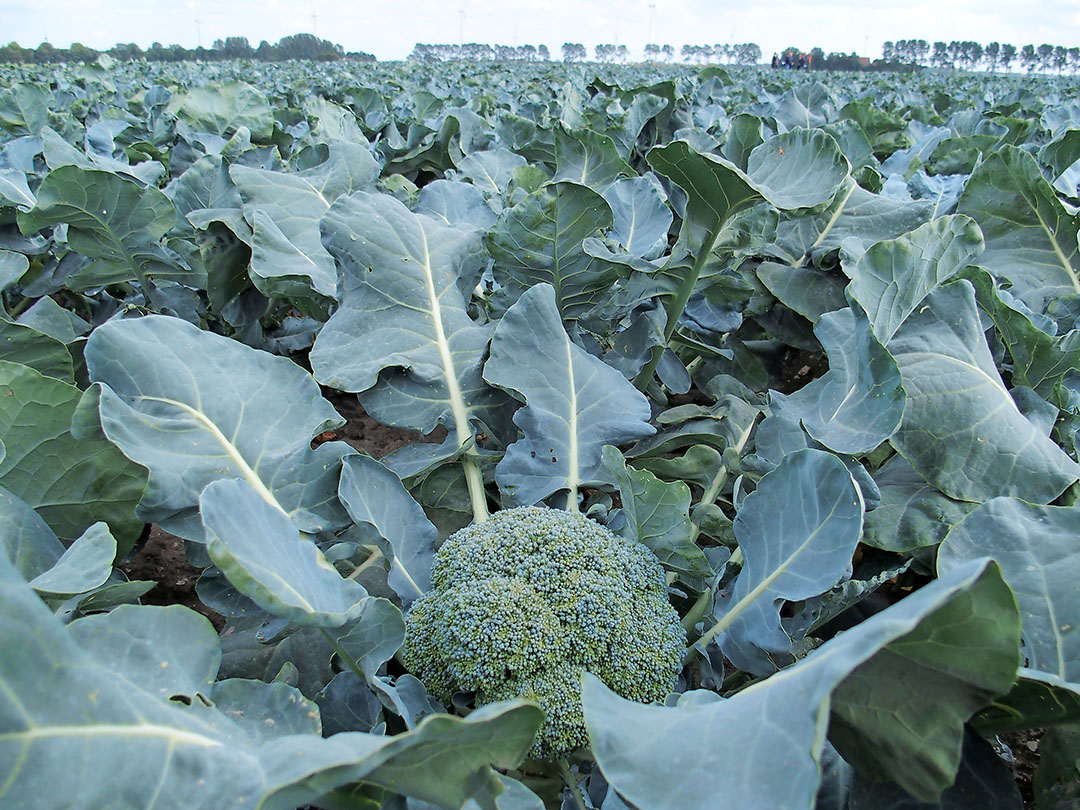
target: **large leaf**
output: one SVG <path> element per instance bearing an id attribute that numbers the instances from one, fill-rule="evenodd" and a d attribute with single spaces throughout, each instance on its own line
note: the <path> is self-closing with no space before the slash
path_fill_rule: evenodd
<path id="1" fill-rule="evenodd" d="M 624 246 L 630 255 L 640 258 L 652 249 L 662 240 L 665 247 L 667 235 L 673 219 L 672 213 L 653 180 L 648 177 L 635 177 L 616 180 L 602 193 L 611 208 L 613 216 L 612 235 Z"/>
<path id="2" fill-rule="evenodd" d="M 269 613 L 297 624 L 336 628 L 358 618 L 365 608 L 366 590 L 354 581 L 342 577 L 312 541 L 301 538 L 300 532 L 285 513 L 269 503 L 246 480 L 220 479 L 209 484 L 202 492 L 199 503 L 210 557 L 237 590 Z"/>
<path id="3" fill-rule="evenodd" d="M 779 208 L 793 210 L 815 207 L 831 200 L 848 176 L 850 165 L 831 136 L 819 129 L 799 128 L 773 137 L 756 147 L 748 157 L 747 172 L 754 185 L 763 196 Z"/>
<path id="4" fill-rule="evenodd" d="M 504 315 L 491 342 L 491 355 L 484 369 L 484 378 L 490 383 L 515 394 L 528 404 L 514 414 L 514 422 L 525 435 L 510 446 L 496 468 L 496 480 L 509 501 L 520 506 L 532 505 L 561 490 L 568 490 L 574 505 L 580 487 L 607 481 L 601 450 L 607 444 L 617 445 L 653 434 L 648 401 L 620 373 L 572 342 L 563 327 L 552 286 L 540 283 L 526 292 Z"/>
<path id="5" fill-rule="evenodd" d="M 73 385 L 41 374 L 26 366 L 0 360 L 0 438 L 7 453 L 0 463 L 0 484 L 38 511 L 60 538 L 72 542 L 96 521 L 106 521 L 119 541 L 123 553 L 129 550 L 142 529 L 143 521 L 137 518 L 135 508 L 146 484 L 146 471 L 127 460 L 108 442 L 100 438 L 76 439 L 71 432 L 72 421 L 82 393 Z"/>
<path id="6" fill-rule="evenodd" d="M 68 286 L 78 290 L 138 280 L 145 282 L 148 277 L 174 280 L 203 287 L 206 282 L 163 252 L 160 240 L 175 223 L 176 213 L 171 201 L 155 188 L 143 188 L 135 182 L 110 172 L 83 169 L 75 166 L 61 166 L 48 174 L 37 191 L 37 202 L 34 208 L 18 214 L 20 230 L 28 234 L 49 226 L 68 225 L 68 241 L 72 249 L 95 260 L 66 281 Z"/>
<path id="7" fill-rule="evenodd" d="M 980 501 L 1000 495 L 1016 496 L 1035 503 L 1049 503 L 1080 475 L 1080 467 L 1023 415 L 1005 387 L 986 344 L 972 286 L 963 280 L 940 287 L 929 294 L 920 308 L 906 320 L 887 347 L 899 366 L 908 399 L 902 425 L 891 441 L 924 479 L 951 497 L 962 500 Z"/>
<path id="8" fill-rule="evenodd" d="M 267 502 L 284 511 L 304 532 L 339 526 L 347 520 L 336 498 L 341 455 L 352 450 L 342 443 L 331 442 L 311 451 L 311 438 L 343 423 L 310 375 L 289 360 L 264 353 L 174 318 L 153 315 L 138 319 L 113 321 L 96 329 L 88 341 L 85 354 L 90 377 L 100 398 L 97 406 L 103 432 L 127 456 L 151 471 L 138 514 L 171 532 L 196 541 L 203 539 L 203 528 L 197 514 L 199 495 L 208 484 L 222 477 L 246 480 Z"/>
<path id="9" fill-rule="evenodd" d="M 1077 239 L 1080 228 L 1076 215 L 1063 206 L 1032 156 L 1020 148 L 1004 145 L 990 154 L 971 176 L 959 201 L 957 211 L 973 218 L 982 228 L 986 249 L 980 262 L 994 273 L 1008 279 L 1019 297 L 1033 309 L 1042 313 L 1047 302 L 1057 296 L 1080 294 L 1080 258 Z"/>
<path id="10" fill-rule="evenodd" d="M 51 568 L 31 580 L 30 584 L 37 592 L 52 596 L 84 593 L 104 585 L 112 572 L 112 565 L 117 553 L 117 544 L 105 523 L 95 523 L 80 537 L 73 542 Z"/>
<path id="11" fill-rule="evenodd" d="M 791 640 L 781 627 L 780 610 L 785 600 L 804 600 L 822 593 L 850 574 L 851 559 L 861 534 L 864 509 L 862 495 L 844 464 L 830 453 L 809 449 L 787 455 L 777 468 L 762 478 L 756 490 L 744 500 L 734 520 L 734 531 L 744 558 L 743 567 L 728 593 L 717 601 L 716 612 L 723 630 L 718 642 L 726 655 L 738 668 L 765 675 L 776 668 L 768 656 L 790 654 Z"/>
<path id="12" fill-rule="evenodd" d="M 890 437 L 900 425 L 905 405 L 905 396 L 897 363 L 875 336 L 865 315 L 856 303 L 852 307 L 823 314 L 813 330 L 829 356 L 829 372 L 788 397 L 773 391 L 771 395 L 776 413 L 801 421 L 808 434 L 823 445 L 837 452 L 855 454 L 868 452 Z"/>
<path id="13" fill-rule="evenodd" d="M 632 176 L 636 173 L 622 158 L 614 141 L 608 136 L 586 129 L 571 131 L 557 126 L 554 130 L 554 141 L 556 164 L 555 182 L 569 180 L 602 192 L 620 176 Z"/>
<path id="14" fill-rule="evenodd" d="M 1080 689 L 1080 599 L 1075 576 L 1080 558 L 1077 537 L 1080 533 L 1080 508 L 1032 505 L 1013 498 L 996 498 L 979 506 L 952 529 L 939 550 L 938 569 L 944 573 L 976 557 L 993 557 L 1001 567 L 1003 577 L 1017 596 L 1023 623 L 1024 652 L 1027 669 L 1048 673 Z"/>
<path id="15" fill-rule="evenodd" d="M 597 259 L 584 252 L 582 244 L 587 237 L 594 236 L 614 224 L 611 208 L 599 193 L 580 183 L 567 181 L 545 185 L 511 208 L 505 210 L 486 238 L 488 249 L 495 262 L 492 273 L 511 303 L 526 290 L 543 282 L 555 288 L 558 308 L 564 318 L 576 318 L 608 298 L 612 287 L 622 273 L 617 265 Z"/>
<path id="16" fill-rule="evenodd" d="M 392 552 L 392 565 L 387 581 L 406 605 L 431 589 L 431 569 L 438 532 L 396 475 L 371 457 L 355 455 L 344 460 L 338 495 L 354 523 L 371 528 L 390 545 Z"/>
<path id="17" fill-rule="evenodd" d="M 322 221 L 323 240 L 343 269 L 342 303 L 321 331 L 310 354 L 315 377 L 323 383 L 343 390 L 359 392 L 366 411 L 384 423 L 430 432 L 439 423 L 456 429 L 460 444 L 472 437 L 471 418 L 487 418 L 504 401 L 480 379 L 480 366 L 491 330 L 471 320 L 456 276 L 480 236 L 475 230 L 449 227 L 427 216 L 413 213 L 391 196 L 361 192 L 337 201 Z"/>
<path id="18" fill-rule="evenodd" d="M 216 676 L 217 641 L 210 623 L 182 608 L 131 608 L 87 619 L 69 633 L 18 577 L 5 556 L 0 555 L 0 630 L 9 653 L 0 658 L 0 755 L 4 802 L 28 810 L 50 810 L 60 805 L 77 810 L 150 807 L 166 810 L 219 810 L 223 805 L 244 810 L 287 810 L 308 804 L 338 786 L 361 779 L 427 801 L 457 808 L 479 790 L 498 791 L 498 779 L 489 766 L 514 767 L 526 753 L 544 716 L 536 706 L 518 701 L 492 704 L 463 719 L 442 715 L 425 718 L 414 731 L 394 737 L 347 732 L 324 740 L 311 720 L 316 707 L 286 685 L 227 680 L 214 686 L 208 701 L 172 701 L 171 696 L 205 690 Z"/>
<path id="19" fill-rule="evenodd" d="M 841 751 L 859 770 L 884 768 L 890 778 L 925 800 L 933 797 L 952 782 L 960 761 L 963 724 L 972 710 L 1009 686 L 1016 674 L 1019 619 L 1013 602 L 994 565 L 981 560 L 958 568 L 895 605 L 834 638 L 799 663 L 724 700 L 699 703 L 687 700 L 676 708 L 640 705 L 615 696 L 597 679 L 586 674 L 583 686 L 584 711 L 592 748 L 605 777 L 617 791 L 641 810 L 683 810 L 690 807 L 728 806 L 748 810 L 810 810 L 814 805 L 830 708 L 839 705 L 848 721 L 847 707 L 863 700 L 862 725 L 846 726 Z M 936 735 L 923 741 L 904 727 L 919 716 Z M 877 679 L 867 693 L 864 669 L 868 664 Z M 904 701 L 900 714 L 873 709 Z M 928 667 L 919 659 L 932 660 L 937 666 Z M 947 633 L 949 644 L 938 642 Z"/>
<path id="20" fill-rule="evenodd" d="M 888 551 L 907 552 L 917 548 L 938 545 L 947 534 L 973 507 L 971 503 L 953 500 L 929 484 L 919 476 L 903 456 L 896 454 L 877 471 L 873 478 L 880 491 L 880 504 L 867 514 L 862 542 Z"/>
<path id="21" fill-rule="evenodd" d="M 240 82 L 228 84 L 210 84 L 194 88 L 187 92 L 173 96 L 169 104 L 169 111 L 192 126 L 196 131 L 212 133 L 224 137 L 232 136 L 240 127 L 247 127 L 256 143 L 270 140 L 274 125 L 273 112 L 265 95 L 250 85 Z"/>
<path id="22" fill-rule="evenodd" d="M 963 216 L 950 216 L 936 219 L 896 239 L 876 243 L 856 262 L 849 292 L 868 314 L 875 336 L 886 345 L 900 326 L 931 290 L 942 284 L 977 258 L 982 251 L 983 241 L 980 231 L 972 220 Z"/>
<path id="23" fill-rule="evenodd" d="M 778 227 L 774 252 L 788 262 L 799 265 L 819 254 L 827 252 L 843 246 L 846 255 L 855 260 L 873 244 L 882 240 L 892 239 L 914 229 L 931 218 L 933 207 L 931 203 L 919 201 L 898 201 L 863 189 L 853 179 L 849 179 L 845 190 L 839 192 L 825 210 L 782 219 Z"/>

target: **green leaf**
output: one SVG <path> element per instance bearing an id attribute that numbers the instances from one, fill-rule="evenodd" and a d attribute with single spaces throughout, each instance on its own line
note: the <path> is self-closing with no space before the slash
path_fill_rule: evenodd
<path id="1" fill-rule="evenodd" d="M 0 205 L 14 207 L 21 211 L 29 211 L 36 203 L 36 198 L 29 188 L 25 173 L 17 169 L 6 169 L 0 169 Z"/>
<path id="2" fill-rule="evenodd" d="M 831 200 L 850 173 L 850 165 L 833 138 L 822 130 L 800 128 L 772 137 L 757 147 L 748 155 L 747 174 L 758 191 L 776 207 L 786 210 L 813 208 Z"/>
<path id="3" fill-rule="evenodd" d="M 572 181 L 602 193 L 619 176 L 636 176 L 636 172 L 623 160 L 615 143 L 610 137 L 588 129 L 569 130 L 557 125 L 553 130 L 556 164 L 554 182 Z"/>
<path id="4" fill-rule="evenodd" d="M 74 367 L 71 354 L 64 343 L 29 326 L 0 318 L 0 360 L 21 364 L 35 369 L 43 375 L 71 384 L 75 384 Z M 40 300 L 53 300 L 48 298 Z"/>
<path id="5" fill-rule="evenodd" d="M 1063 335 L 1050 335 L 1034 323 L 1035 315 L 1022 303 L 1013 299 L 1011 293 L 998 288 L 990 274 L 973 267 L 963 274 L 974 286 L 980 307 L 993 321 L 1012 360 L 1012 380 L 1015 385 L 1026 385 L 1044 397 L 1051 397 L 1056 386 L 1069 371 L 1080 366 L 1080 330 L 1072 330 Z"/>
<path id="6" fill-rule="evenodd" d="M 869 316 L 874 333 L 883 344 L 888 343 L 904 321 L 918 306 L 927 294 L 973 262 L 982 252 L 983 240 L 977 224 L 966 216 L 949 216 L 936 219 L 896 239 L 876 243 L 859 259 L 854 268 L 848 293 L 859 303 Z"/>
<path id="7" fill-rule="evenodd" d="M 221 651 L 216 631 L 205 617 L 182 606 L 148 606 L 122 605 L 111 611 L 77 619 L 70 626 L 71 635 L 80 648 L 133 691 L 150 693 L 165 701 L 179 695 L 194 698 L 198 695 L 210 697 L 221 659 Z"/>
<path id="8" fill-rule="evenodd" d="M 74 541 L 52 567 L 30 581 L 30 586 L 38 592 L 52 596 L 80 594 L 96 589 L 107 581 L 112 571 L 113 560 L 117 555 L 117 545 L 106 524 L 99 522 L 89 527 L 84 534 Z"/>
<path id="9" fill-rule="evenodd" d="M 781 303 L 816 324 L 823 314 L 844 308 L 848 305 L 844 295 L 845 280 L 838 274 L 825 273 L 815 269 L 789 266 L 767 261 L 761 263 L 756 270 L 757 277 Z"/>
<path id="10" fill-rule="evenodd" d="M 874 243 L 898 237 L 930 219 L 934 207 L 931 203 L 920 201 L 909 202 L 895 200 L 862 189 L 853 179 L 848 179 L 845 190 L 838 193 L 823 211 L 783 218 L 778 227 L 774 250 L 778 256 L 789 262 L 800 266 L 813 257 L 843 247 L 845 255 L 854 261 Z"/>
<path id="11" fill-rule="evenodd" d="M 933 798 L 951 783 L 960 762 L 962 729 L 969 707 L 1006 689 L 1016 674 L 1018 623 L 1015 606 L 993 564 L 982 561 L 963 566 L 826 643 L 799 663 L 726 699 L 702 705 L 687 701 L 674 708 L 641 705 L 619 698 L 590 674 L 583 679 L 583 704 L 593 750 L 604 776 L 619 793 L 640 810 L 671 810 L 715 806 L 811 810 L 821 777 L 820 764 L 832 704 L 844 707 L 880 696 L 884 704 L 900 693 L 910 703 L 895 717 L 890 712 L 863 716 L 867 725 L 847 726 L 842 754 L 862 767 L 882 766 L 888 777 L 919 797 Z M 914 714 L 941 733 L 932 740 L 915 739 L 903 727 Z M 862 696 L 859 691 L 870 668 L 879 675 L 872 691 Z M 903 666 L 918 664 L 919 681 L 915 685 Z M 922 660 L 936 656 L 937 668 L 926 668 Z M 936 637 L 948 634 L 949 644 L 940 644 Z"/>
<path id="12" fill-rule="evenodd" d="M 495 262 L 493 269 L 495 281 L 504 288 L 507 303 L 513 303 L 528 289 L 538 284 L 550 284 L 556 291 L 557 306 L 564 319 L 575 319 L 610 298 L 613 284 L 624 274 L 618 265 L 596 259 L 583 251 L 582 243 L 587 237 L 595 236 L 614 223 L 611 208 L 602 196 L 585 185 L 565 181 L 545 185 L 512 207 L 505 210 L 487 236 L 487 248 Z"/>
<path id="13" fill-rule="evenodd" d="M 0 249 L 0 290 L 8 288 L 21 279 L 29 267 L 29 260 L 22 254 Z"/>
<path id="14" fill-rule="evenodd" d="M 612 234 L 625 248 L 630 255 L 639 258 L 650 252 L 660 242 L 666 248 L 668 231 L 674 217 L 652 178 L 646 177 L 634 177 L 617 179 L 602 193 L 611 208 L 613 216 Z"/>
<path id="15" fill-rule="evenodd" d="M 862 542 L 880 549 L 903 553 L 919 548 L 934 546 L 941 542 L 947 534 L 974 506 L 970 503 L 953 500 L 925 482 L 902 455 L 896 454 L 878 470 L 873 479 L 880 491 L 880 504 L 866 515 Z"/>
<path id="16" fill-rule="evenodd" d="M 908 397 L 902 425 L 891 441 L 924 479 L 952 498 L 979 502 L 1000 495 L 1016 496 L 1037 504 L 1051 501 L 1080 476 L 1080 467 L 1022 415 L 1006 389 L 987 347 L 971 284 L 962 280 L 935 289 L 906 321 L 887 346 L 897 362 Z"/>
<path id="17" fill-rule="evenodd" d="M 343 578 L 312 541 L 300 537 L 300 532 L 284 512 L 270 503 L 245 480 L 218 479 L 203 489 L 199 502 L 210 557 L 236 589 L 271 614 L 301 625 L 324 627 L 338 627 L 359 618 L 365 607 L 366 590 L 354 581 Z"/>
<path id="18" fill-rule="evenodd" d="M 840 453 L 857 454 L 869 452 L 891 436 L 900 425 L 906 399 L 896 362 L 876 337 L 866 316 L 856 303 L 849 308 L 823 314 L 813 330 L 829 357 L 829 372 L 789 396 L 772 391 L 770 398 L 775 413 L 800 421 L 810 436 L 830 449 Z"/>
<path id="19" fill-rule="evenodd" d="M 81 440 L 72 435 L 71 424 L 82 393 L 75 386 L 43 375 L 26 366 L 0 361 L 0 436 L 7 453 L 0 465 L 0 484 L 38 511 L 61 539 L 72 542 L 98 520 L 106 520 L 117 540 L 122 554 L 129 550 L 142 529 L 143 521 L 136 517 L 135 509 L 146 484 L 146 471 L 127 460 L 108 442 L 100 438 Z"/>
<path id="20" fill-rule="evenodd" d="M 777 669 L 769 656 L 790 654 L 791 640 L 781 627 L 780 612 L 783 602 L 816 597 L 849 575 L 852 557 L 861 535 L 864 508 L 862 495 L 844 464 L 831 454 L 809 448 L 786 456 L 777 468 L 761 479 L 756 490 L 744 500 L 734 519 L 734 531 L 745 561 L 730 590 L 714 606 L 719 622 L 699 641 L 703 645 L 716 635 L 723 653 L 739 668 L 757 674 L 767 674 Z"/>
<path id="21" fill-rule="evenodd" d="M 407 491 L 399 478 L 381 463 L 367 456 L 353 455 L 344 459 L 338 496 L 354 523 L 374 530 L 392 549 L 392 565 L 387 581 L 406 605 L 431 589 L 431 568 L 438 533 L 420 506 Z"/>
<path id="22" fill-rule="evenodd" d="M 615 447 L 605 446 L 602 450 L 603 463 L 620 492 L 626 523 L 622 535 L 645 545 L 654 552 L 666 569 L 678 573 L 682 581 L 702 587 L 704 579 L 712 574 L 711 567 L 703 552 L 693 541 L 693 529 L 689 515 L 691 496 L 689 487 L 680 481 L 668 483 L 662 481 L 646 470 L 639 471 L 627 466 L 622 456 Z"/>
<path id="23" fill-rule="evenodd" d="M 525 158 L 504 147 L 499 147 L 493 150 L 471 153 L 458 162 L 457 168 L 463 177 L 469 180 L 486 194 L 502 194 L 513 179 L 515 170 L 519 167 L 526 166 L 527 162 Z"/>
<path id="24" fill-rule="evenodd" d="M 46 227 L 64 224 L 68 225 L 68 242 L 73 250 L 95 261 L 67 279 L 67 286 L 76 291 L 137 280 L 145 284 L 149 277 L 176 281 L 201 288 L 206 282 L 163 252 L 160 240 L 176 221 L 176 212 L 171 201 L 155 187 L 144 188 L 134 181 L 106 171 L 82 169 L 76 166 L 62 166 L 50 172 L 38 189 L 36 207 L 17 216 L 22 233 L 31 234 Z"/>
<path id="25" fill-rule="evenodd" d="M 510 445 L 496 468 L 496 480 L 508 500 L 518 506 L 530 506 L 561 490 L 569 490 L 570 504 L 576 504 L 579 487 L 606 482 L 608 476 L 603 467 L 602 449 L 605 444 L 620 444 L 652 434 L 648 401 L 621 374 L 572 342 L 563 327 L 552 286 L 540 283 L 526 292 L 506 313 L 495 330 L 483 379 L 518 396 L 528 404 L 514 414 L 514 422 L 525 435 Z"/>
<path id="26" fill-rule="evenodd" d="M 1077 239 L 1080 228 L 1077 218 L 1062 205 L 1033 157 L 1021 148 L 1005 145 L 992 152 L 972 174 L 959 201 L 957 211 L 973 218 L 982 228 L 986 249 L 980 263 L 997 275 L 1010 280 L 1017 296 L 1038 313 L 1043 312 L 1048 301 L 1059 296 L 1080 294 L 1080 263 Z"/>
<path id="27" fill-rule="evenodd" d="M 337 201 L 321 222 L 325 243 L 342 268 L 341 305 L 320 332 L 311 351 L 312 368 L 319 382 L 342 390 L 362 392 L 361 400 L 367 412 L 383 423 L 429 432 L 440 423 L 456 429 L 458 447 L 471 439 L 471 420 L 492 418 L 505 400 L 487 387 L 480 377 L 480 366 L 491 331 L 470 319 L 457 277 L 462 264 L 471 253 L 480 235 L 475 230 L 448 227 L 427 216 L 413 213 L 388 195 L 359 193 Z"/>
<path id="28" fill-rule="evenodd" d="M 1075 541 L 1080 529 L 1080 507 L 1032 505 L 1013 498 L 996 498 L 980 505 L 951 530 L 938 551 L 938 572 L 947 571 L 975 557 L 992 557 L 1001 566 L 1004 579 L 1016 595 L 1023 623 L 1024 652 L 1027 669 L 1048 673 L 1080 689 L 1080 601 L 1075 574 L 1080 555 Z"/>
<path id="29" fill-rule="evenodd" d="M 333 143 L 327 147 L 327 159 L 320 164 L 296 173 L 275 172 L 234 165 L 229 172 L 243 199 L 245 216 L 253 226 L 251 275 L 253 283 L 267 296 L 310 297 L 314 294 L 330 298 L 337 298 L 337 271 L 321 240 L 318 222 L 335 200 L 358 190 L 370 188 L 378 174 L 378 167 L 369 150 L 360 144 Z"/>
<path id="30" fill-rule="evenodd" d="M 6 555 L 23 578 L 31 580 L 49 570 L 64 554 L 65 548 L 51 528 L 30 506 L 7 490 L 0 486 L 0 542 L 5 548 Z"/>
<path id="31" fill-rule="evenodd" d="M 405 626 L 402 611 L 387 599 L 379 598 L 371 598 L 366 601 L 364 610 L 359 621 L 348 634 L 338 639 L 338 644 L 362 670 L 369 681 L 374 677 L 382 664 L 390 660 L 401 647 L 405 634 Z"/>
<path id="32" fill-rule="evenodd" d="M 323 740 L 310 721 L 317 708 L 287 685 L 228 681 L 214 685 L 209 706 L 195 699 L 189 707 L 165 694 L 202 688 L 216 678 L 216 637 L 207 620 L 182 608 L 135 608 L 82 620 L 69 632 L 14 572 L 6 557 L 0 554 L 0 623 L 8 653 L 0 658 L 0 686 L 7 697 L 0 707 L 0 749 L 5 751 L 4 801 L 27 810 L 49 810 L 59 803 L 74 810 L 91 810 L 115 804 L 120 793 L 129 806 L 176 810 L 230 807 L 239 810 L 288 810 L 314 802 L 335 788 L 361 779 L 427 801 L 458 807 L 484 786 L 499 784 L 490 766 L 515 767 L 529 749 L 544 716 L 537 706 L 517 701 L 489 705 L 464 719 L 443 715 L 426 717 L 414 731 L 394 737 L 349 732 Z"/>
<path id="33" fill-rule="evenodd" d="M 91 381 L 98 384 L 87 393 L 100 396 L 96 406 L 104 433 L 130 459 L 150 469 L 149 481 L 138 511 L 140 516 L 183 538 L 201 542 L 204 532 L 198 516 L 198 496 L 209 483 L 220 478 L 243 478 L 269 503 L 285 511 L 301 530 L 313 532 L 342 525 L 348 520 L 336 497 L 341 457 L 352 450 L 338 441 L 310 450 L 311 438 L 344 423 L 309 374 L 287 359 L 264 353 L 174 318 L 152 315 L 141 318 L 108 322 L 93 332 L 84 351 Z"/>
<path id="34" fill-rule="evenodd" d="M 242 127 L 250 129 L 252 140 L 259 143 L 267 143 L 272 135 L 274 124 L 273 112 L 265 95 L 250 85 L 240 82 L 228 84 L 215 84 L 192 88 L 189 92 L 173 95 L 168 107 L 168 111 L 187 123 L 196 131 L 207 132 L 229 138 Z"/>

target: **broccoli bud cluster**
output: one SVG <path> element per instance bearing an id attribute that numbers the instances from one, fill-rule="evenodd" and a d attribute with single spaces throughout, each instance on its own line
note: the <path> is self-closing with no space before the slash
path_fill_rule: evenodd
<path id="1" fill-rule="evenodd" d="M 446 703 L 456 691 L 475 692 L 477 705 L 518 697 L 535 700 L 548 715 L 530 755 L 544 759 L 556 758 L 587 744 L 580 694 L 581 673 L 586 670 L 603 680 L 615 693 L 638 702 L 662 701 L 679 677 L 686 638 L 678 615 L 668 600 L 664 572 L 654 554 L 644 545 L 618 536 L 578 513 L 537 507 L 502 510 L 483 523 L 470 525 L 449 537 L 435 555 L 431 591 L 413 603 L 406 617 L 405 664 L 421 679 L 432 694 Z"/>

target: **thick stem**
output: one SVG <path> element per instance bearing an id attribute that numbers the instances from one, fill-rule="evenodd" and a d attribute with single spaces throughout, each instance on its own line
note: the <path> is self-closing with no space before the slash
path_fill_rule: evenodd
<path id="1" fill-rule="evenodd" d="M 352 657 L 348 655 L 338 642 L 328 630 L 324 628 L 319 628 L 321 633 L 328 641 L 334 651 L 346 666 L 364 682 L 367 683 L 367 676 Z"/>
<path id="2" fill-rule="evenodd" d="M 578 810 L 587 810 L 587 806 L 581 793 L 577 786 L 577 781 L 569 764 L 565 758 L 561 758 L 558 762 L 559 771 L 574 800 Z"/>
<path id="3" fill-rule="evenodd" d="M 712 505 L 721 492 L 729 471 L 726 464 L 722 464 L 713 478 L 698 505 L 698 509 Z M 756 420 L 756 416 L 731 447 L 739 456 L 744 449 Z M 692 521 L 691 542 L 696 542 L 701 530 L 699 519 Z M 698 515 L 703 513 L 699 510 Z"/>
<path id="4" fill-rule="evenodd" d="M 638 390 L 645 390 L 652 378 L 664 349 L 670 341 L 680 318 L 722 230 L 723 221 L 719 221 L 702 246 L 689 273 L 685 276 L 675 294 L 669 301 L 666 310 L 667 320 L 664 330 L 664 346 L 654 347 L 650 360 L 633 381 Z"/>
<path id="5" fill-rule="evenodd" d="M 463 466 L 475 522 L 485 522 L 488 517 L 487 505 L 482 473 L 476 459 L 467 451 L 461 460 Z"/>

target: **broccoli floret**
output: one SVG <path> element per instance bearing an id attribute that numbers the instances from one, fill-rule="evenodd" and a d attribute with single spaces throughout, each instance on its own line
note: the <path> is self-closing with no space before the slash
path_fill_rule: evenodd
<path id="1" fill-rule="evenodd" d="M 640 702 L 661 701 L 674 686 L 681 668 L 686 639 L 678 614 L 668 601 L 664 572 L 655 555 L 645 545 L 622 538 L 576 512 L 530 507 L 500 511 L 483 523 L 470 525 L 449 537 L 435 555 L 431 591 L 413 603 L 407 615 L 404 662 L 437 698 L 447 702 L 456 691 L 476 692 L 477 705 L 518 697 L 535 700 L 548 714 L 530 756 L 552 760 L 588 743 L 581 706 L 580 683 L 582 671 L 590 671 L 623 697 Z"/>

